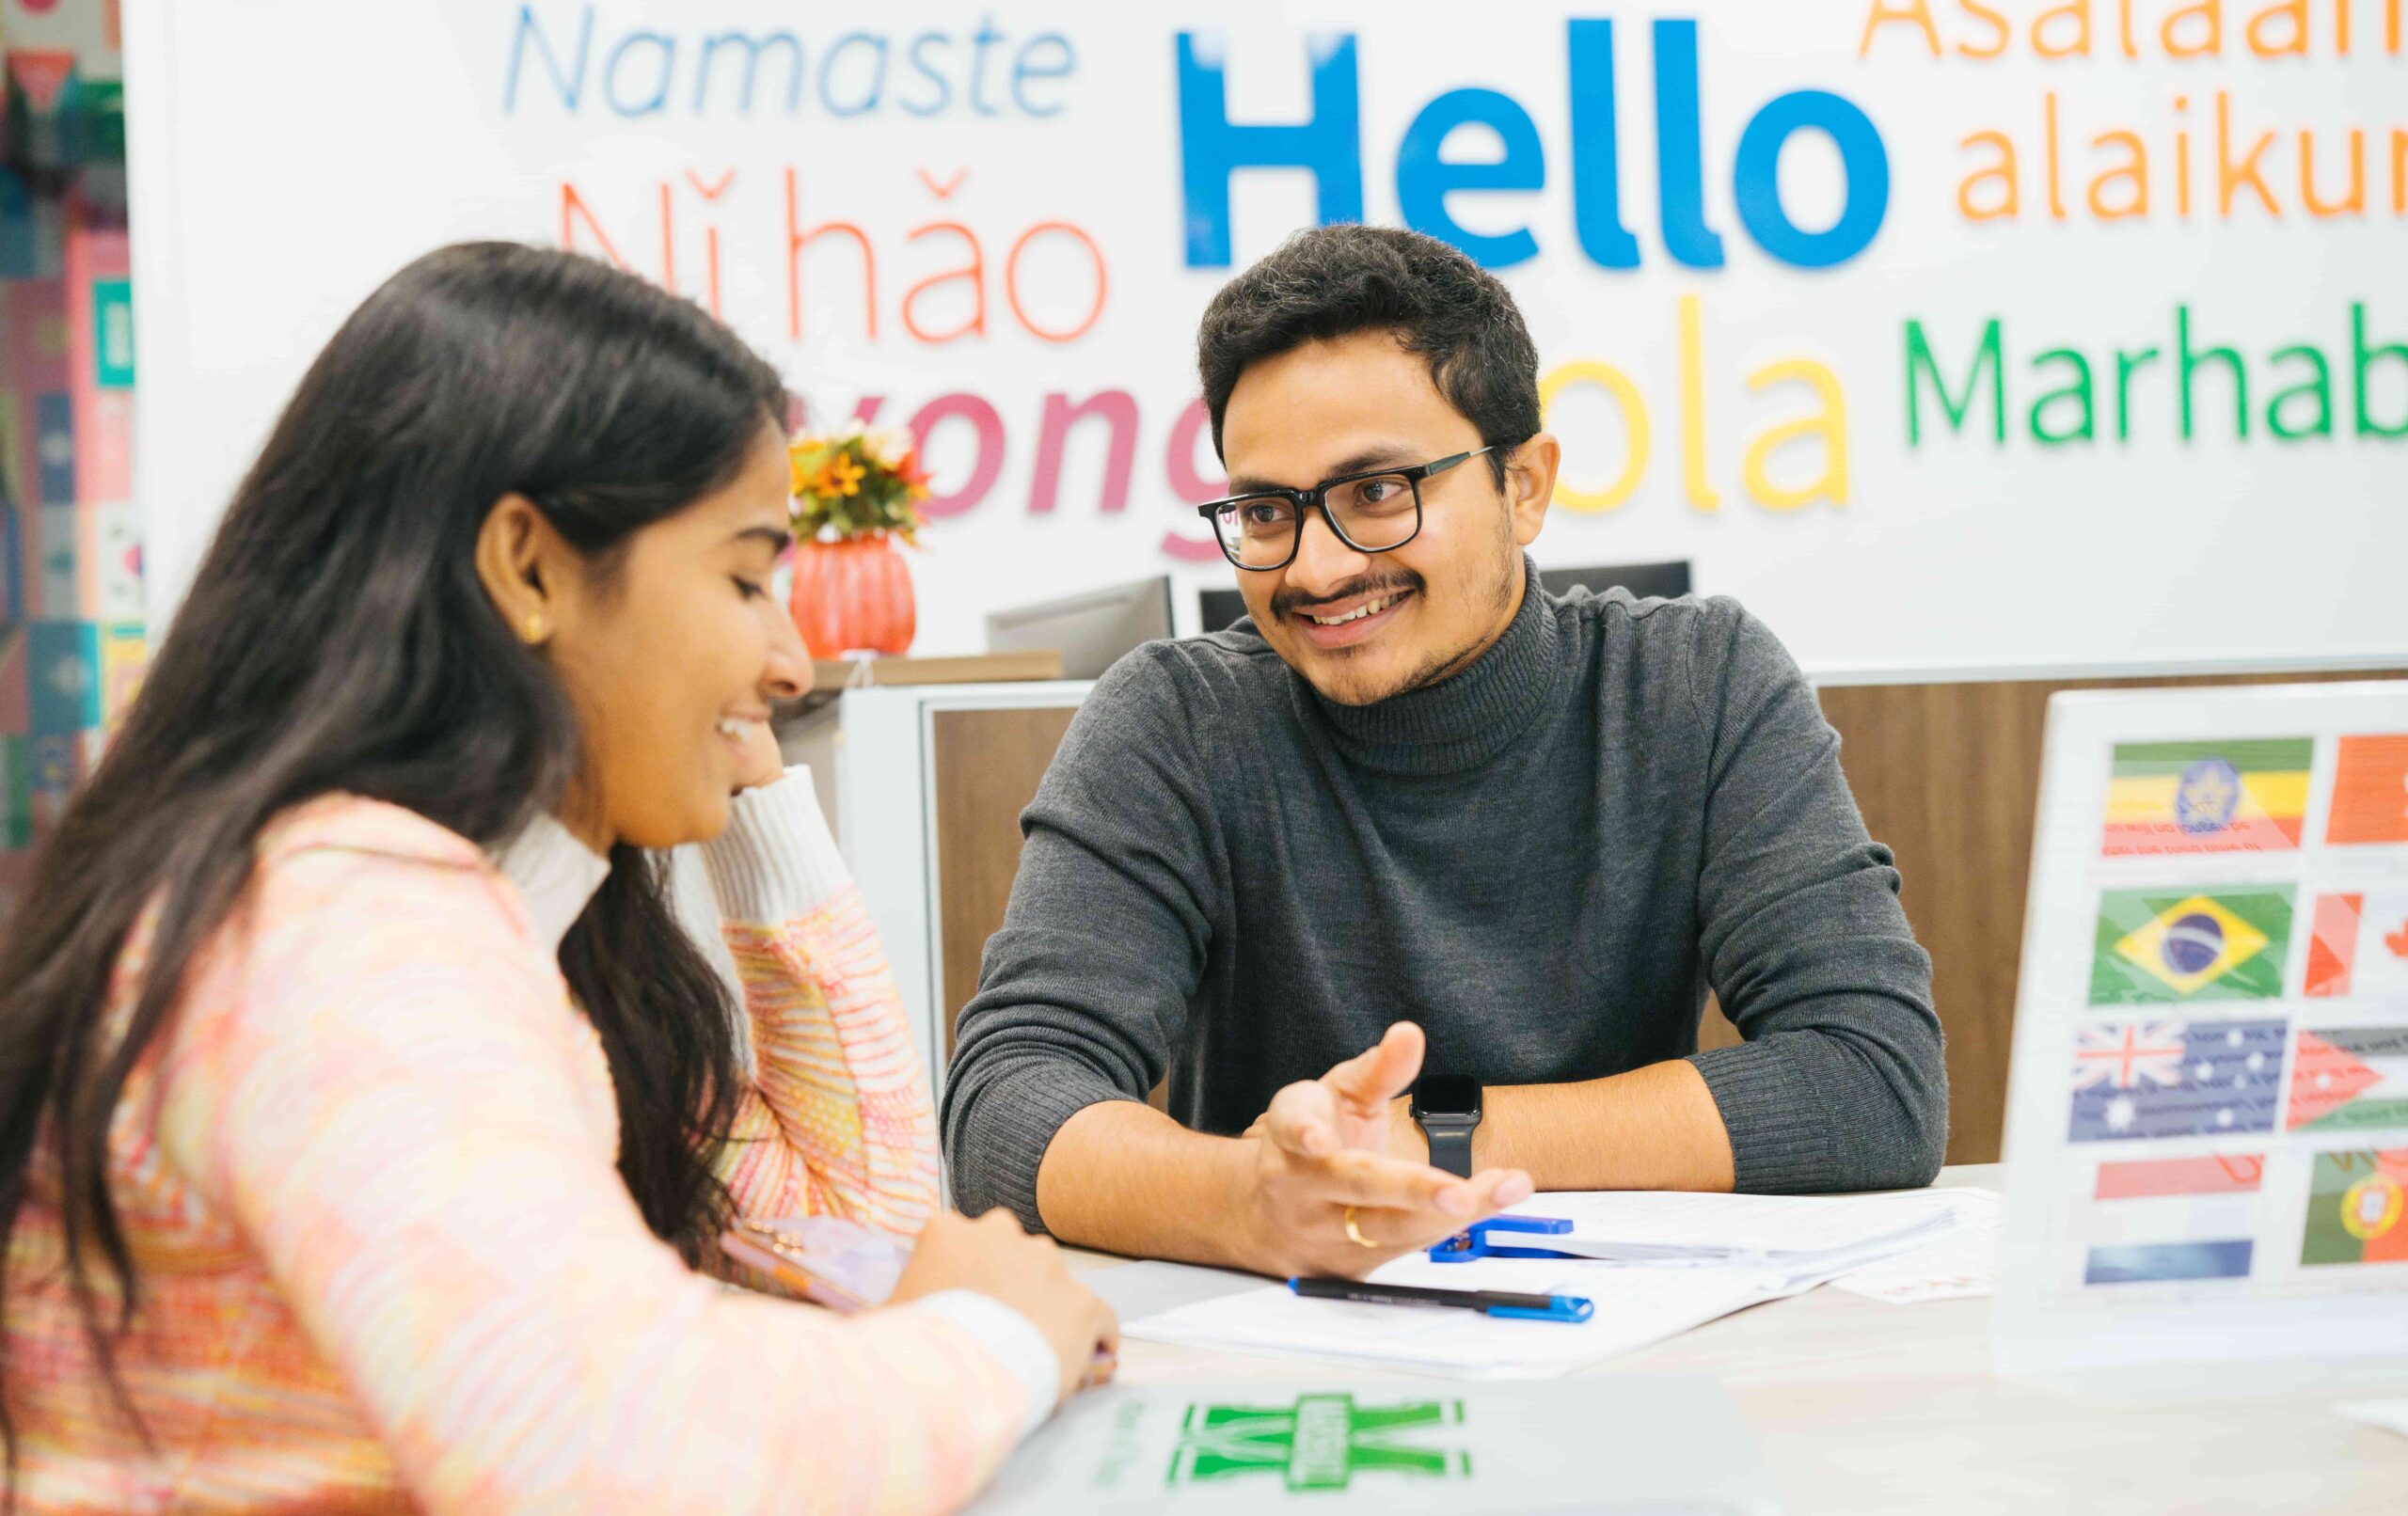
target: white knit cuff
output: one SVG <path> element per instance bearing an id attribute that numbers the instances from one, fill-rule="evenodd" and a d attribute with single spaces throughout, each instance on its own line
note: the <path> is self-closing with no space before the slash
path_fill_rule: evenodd
<path id="1" fill-rule="evenodd" d="M 702 845 L 700 852 L 723 919 L 764 924 L 788 921 L 816 909 L 852 879 L 818 806 L 808 766 L 794 766 L 779 781 L 740 793 L 731 800 L 731 823 L 721 836 Z"/>
<path id="2" fill-rule="evenodd" d="M 900 1309 L 939 1317 L 956 1325 L 978 1341 L 1027 1391 L 1027 1409 L 1019 1435 L 1023 1440 L 1051 1417 L 1060 1390 L 1059 1363 L 1054 1350 L 1036 1325 L 1015 1309 L 989 1296 L 958 1287 L 925 1297 Z"/>

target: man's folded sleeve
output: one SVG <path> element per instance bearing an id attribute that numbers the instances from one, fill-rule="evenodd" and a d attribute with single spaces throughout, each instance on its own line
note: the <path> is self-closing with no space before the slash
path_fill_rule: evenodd
<path id="1" fill-rule="evenodd" d="M 1709 772 L 1699 900 L 1702 951 L 1709 981 L 1746 1042 L 1692 1055 L 1726 1123 L 1740 1192 L 1806 1193 L 1926 1185 L 1941 1167 L 1947 1133 L 1947 1086 L 1941 1033 L 1931 997 L 1930 958 L 1915 940 L 1898 898 L 1899 877 L 1889 850 L 1870 839 L 1839 763 L 1839 743 L 1801 672 L 1772 633 L 1731 601 L 1711 601 L 1691 653 L 1692 688 Z"/>

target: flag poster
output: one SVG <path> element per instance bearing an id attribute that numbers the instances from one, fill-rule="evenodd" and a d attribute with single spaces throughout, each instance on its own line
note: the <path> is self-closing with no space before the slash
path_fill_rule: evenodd
<path id="1" fill-rule="evenodd" d="M 2403 1218 L 2403 1202 L 2408 1199 L 2408 1149 L 2328 1152 L 2315 1155 L 2300 1260 L 2303 1267 L 2408 1262 L 2408 1218 Z"/>
<path id="2" fill-rule="evenodd" d="M 2313 739 L 2304 737 L 2203 743 L 2121 744 L 2114 749 L 2103 852 L 2111 857 L 2282 851 L 2299 848 L 2305 823 L 2314 749 Z"/>
<path id="3" fill-rule="evenodd" d="M 2408 1001 L 2408 891 L 2322 893 L 2316 899 L 2303 993 L 2309 998 L 2343 998 L 2360 994 Z"/>
<path id="4" fill-rule="evenodd" d="M 2008 1176 L 1992 1354 L 2004 1374 L 2053 1377 L 2121 1364 L 2371 1358 L 2408 1365 L 2408 678 L 2250 688 L 2066 691 L 2051 697 L 2019 992 L 2004 1157 Z"/>
<path id="5" fill-rule="evenodd" d="M 2089 1003 L 2096 1005 L 2276 999 L 2281 993 L 2292 913 L 2292 886 L 2281 885 L 2194 891 L 2179 887 L 2106 892 L 2099 907 Z"/>
<path id="6" fill-rule="evenodd" d="M 2071 1070 L 2073 1099 L 2068 1141 L 2079 1143 L 2263 1133 L 2273 1130 L 2280 1098 L 2285 1022 L 2267 1019 L 2226 1022 L 2166 1022 L 2084 1026 L 2078 1029 Z"/>
<path id="7" fill-rule="evenodd" d="M 2287 1126 L 2288 1129 L 2354 1130 L 2383 1128 L 2408 1129 L 2408 1025 L 2311 1028 L 2299 1031 L 2291 1075 Z"/>
<path id="8" fill-rule="evenodd" d="M 2408 843 L 2408 734 L 2342 736 L 2339 741 L 2334 797 L 2327 831 L 2327 842 L 2340 845 Z"/>

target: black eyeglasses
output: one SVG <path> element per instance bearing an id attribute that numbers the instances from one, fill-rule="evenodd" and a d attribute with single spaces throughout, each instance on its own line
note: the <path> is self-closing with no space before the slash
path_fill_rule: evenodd
<path id="1" fill-rule="evenodd" d="M 1197 513 L 1212 523 L 1225 556 L 1238 569 L 1258 572 L 1280 569 L 1291 561 L 1300 548 L 1304 524 L 1311 510 L 1319 508 L 1336 537 L 1358 552 L 1378 553 L 1402 546 L 1418 534 L 1422 516 L 1420 482 L 1497 448 L 1492 445 L 1414 466 L 1376 470 L 1328 480 L 1307 490 L 1270 488 L 1201 504 Z"/>

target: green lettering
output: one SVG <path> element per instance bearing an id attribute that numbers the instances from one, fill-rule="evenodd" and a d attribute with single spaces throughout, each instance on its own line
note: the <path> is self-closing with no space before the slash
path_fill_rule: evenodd
<path id="1" fill-rule="evenodd" d="M 2330 368 L 2322 353 L 2312 346 L 2295 345 L 2279 349 L 2271 355 L 2270 367 L 2290 357 L 2304 357 L 2312 368 L 2312 378 L 2276 392 L 2269 401 L 2266 417 L 2268 430 L 2278 438 L 2288 440 L 2309 436 L 2330 436 L 2334 431 Z M 2285 419 L 2286 403 L 2303 398 L 2314 401 L 2313 422 L 2304 426 L 2294 425 Z"/>
<path id="2" fill-rule="evenodd" d="M 2221 362 L 2228 368 L 2234 384 L 2236 434 L 2244 440 L 2248 434 L 2248 414 L 2246 375 L 2240 355 L 2229 347 L 2211 347 L 2194 353 L 2191 345 L 2190 309 L 2186 304 L 2178 306 L 2178 354 L 2179 373 L 2181 434 L 2186 441 L 2194 437 L 2194 379 L 2197 371 L 2211 362 Z"/>
<path id="3" fill-rule="evenodd" d="M 2000 320 L 1993 318 L 1987 323 L 1978 351 L 1964 385 L 1961 400 L 1952 397 L 1919 321 L 1910 318 L 1906 324 L 1906 359 L 1910 446 L 1921 444 L 1920 384 L 1926 376 L 1952 432 L 1961 431 L 1973 404 L 1986 370 L 1992 388 L 1992 424 L 1994 443 L 2004 446 L 2006 434 L 2006 403 L 2003 372 L 2003 344 Z"/>
<path id="4" fill-rule="evenodd" d="M 2029 426 L 2034 438 L 2045 445 L 2059 446 L 2075 441 L 2088 442 L 2095 438 L 2095 406 L 2091 370 L 2083 355 L 2070 348 L 2048 349 L 2036 356 L 2032 363 L 2036 373 L 2046 364 L 2056 360 L 2071 365 L 2071 382 L 2045 392 L 2035 400 L 2029 413 Z M 2067 430 L 2052 432 L 2044 422 L 2050 405 L 2059 401 L 2076 402 L 2078 422 Z"/>
<path id="5" fill-rule="evenodd" d="M 2134 374 L 2144 366 L 2161 357 L 2161 350 L 2155 347 L 2147 347 L 2131 355 L 2119 350 L 2116 354 L 2116 435 L 2118 441 L 2130 440 L 2130 383 Z"/>
<path id="6" fill-rule="evenodd" d="M 2378 359 L 2390 358 L 2408 368 L 2408 347 L 2396 342 L 2372 348 L 2368 347 L 2366 308 L 2363 303 L 2353 301 L 2352 308 L 2354 412 L 2357 434 L 2395 438 L 2408 435 L 2408 414 L 2396 424 L 2387 425 L 2373 419 L 2368 395 L 2368 372 Z"/>

